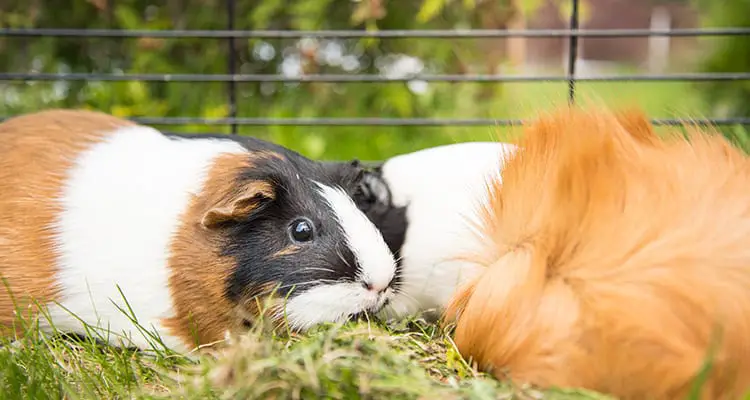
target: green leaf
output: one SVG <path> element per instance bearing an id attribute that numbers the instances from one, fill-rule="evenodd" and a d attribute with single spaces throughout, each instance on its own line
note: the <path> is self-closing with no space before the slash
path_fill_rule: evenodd
<path id="1" fill-rule="evenodd" d="M 292 23 L 295 27 L 295 29 L 306 30 L 310 30 L 321 29 L 326 25 L 329 5 L 332 3 L 332 0 L 298 0 L 289 8 L 293 17 Z"/>
<path id="2" fill-rule="evenodd" d="M 207 107 L 203 110 L 203 118 L 222 118 L 228 115 L 229 108 L 228 104 L 220 104 L 216 105 Z"/>
<path id="3" fill-rule="evenodd" d="M 148 96 L 146 87 L 144 82 L 136 81 L 131 81 L 127 83 L 127 91 L 129 96 L 132 101 L 136 103 L 140 103 L 145 102 Z"/>
<path id="4" fill-rule="evenodd" d="M 327 141 L 322 137 L 318 134 L 311 134 L 305 135 L 303 143 L 304 149 L 304 153 L 309 157 L 316 158 L 320 158 L 325 153 Z"/>
<path id="5" fill-rule="evenodd" d="M 253 8 L 252 12 L 250 15 L 250 19 L 254 27 L 258 29 L 266 29 L 272 21 L 275 14 L 282 9 L 283 4 L 283 0 L 266 0 L 264 1 L 258 2 L 259 4 Z"/>
<path id="6" fill-rule="evenodd" d="M 115 6 L 115 17 L 116 19 L 123 29 L 138 29 L 142 28 L 144 23 L 138 14 L 131 8 L 127 6 L 121 5 Z"/>
<path id="7" fill-rule="evenodd" d="M 397 114 L 401 117 L 407 117 L 412 114 L 413 110 L 412 98 L 413 96 L 405 84 L 401 85 L 394 85 L 386 86 L 385 90 L 384 97 L 388 106 L 394 109 Z"/>
<path id="8" fill-rule="evenodd" d="M 110 112 L 111 113 L 115 116 L 120 117 L 128 117 L 132 116 L 133 113 L 132 113 L 130 108 L 126 106 L 115 105 L 111 107 Z"/>
<path id="9" fill-rule="evenodd" d="M 438 15 L 447 4 L 451 0 L 424 0 L 416 17 L 417 22 L 422 23 L 428 22 Z"/>

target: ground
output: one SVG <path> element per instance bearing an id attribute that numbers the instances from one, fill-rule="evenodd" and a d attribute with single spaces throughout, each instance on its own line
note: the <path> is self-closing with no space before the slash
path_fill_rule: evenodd
<path id="1" fill-rule="evenodd" d="M 449 337 L 436 325 L 417 319 L 411 319 L 396 325 L 368 322 L 322 326 L 303 335 L 287 334 L 273 335 L 267 330 L 259 330 L 207 348 L 195 360 L 163 350 L 143 352 L 116 349 L 83 339 L 46 338 L 33 330 L 14 344 L 5 342 L 0 350 L 0 396 L 10 399 L 99 399 L 122 398 L 149 399 L 190 399 L 321 398 L 344 399 L 368 398 L 379 399 L 605 399 L 605 396 L 578 390 L 556 390 L 542 391 L 505 384 L 478 372 L 459 357 Z"/>

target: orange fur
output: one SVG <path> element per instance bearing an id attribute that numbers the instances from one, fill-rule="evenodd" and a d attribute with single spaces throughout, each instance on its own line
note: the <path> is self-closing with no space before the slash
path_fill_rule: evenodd
<path id="1" fill-rule="evenodd" d="M 39 315 L 39 307 L 59 300 L 63 289 L 57 279 L 59 251 L 55 243 L 53 226 L 63 209 L 60 199 L 68 172 L 82 152 L 105 139 L 109 133 L 121 127 L 136 125 L 132 122 L 95 111 L 52 109 L 12 118 L 0 124 L 0 272 L 0 337 L 23 333 L 23 326 L 18 325 L 17 310 L 27 319 Z M 225 332 L 242 326 L 243 321 L 261 314 L 260 308 L 249 295 L 240 305 L 233 304 L 225 295 L 226 280 L 236 266 L 236 260 L 221 254 L 225 239 L 217 230 L 207 228 L 235 217 L 244 217 L 256 207 L 255 195 L 275 196 L 270 183 L 256 180 L 238 184 L 238 177 L 257 160 L 270 157 L 283 159 L 284 155 L 271 151 L 262 151 L 254 153 L 252 159 L 246 154 L 226 154 L 217 158 L 209 170 L 201 192 L 191 196 L 191 201 L 181 217 L 179 229 L 175 232 L 170 245 L 169 264 L 169 290 L 176 314 L 162 321 L 170 333 L 180 338 L 190 348 L 224 339 Z M 296 249 L 291 246 L 275 255 L 292 254 Z M 265 295 L 269 290 L 262 285 L 255 292 Z"/>
<path id="2" fill-rule="evenodd" d="M 56 200 L 61 194 L 66 171 L 70 168 L 78 154 L 99 141 L 107 131 L 123 126 L 129 126 L 133 123 L 98 112 L 71 110 L 48 110 L 33 114 L 10 118 L 0 124 L 0 228 L 0 287 L 0 334 L 5 334 L 15 326 L 17 308 L 26 317 L 35 315 L 37 311 L 34 302 L 44 303 L 55 300 L 59 293 L 55 277 L 56 250 L 52 237 L 53 233 L 49 228 L 62 208 Z"/>
<path id="3" fill-rule="evenodd" d="M 214 210 L 224 211 L 229 208 L 232 202 L 244 194 L 270 190 L 265 183 L 255 182 L 239 188 L 233 188 L 238 176 L 246 168 L 250 166 L 250 159 L 241 153 L 220 156 L 209 171 L 204 189 L 200 195 L 194 195 L 187 210 L 182 217 L 181 224 L 172 241 L 169 261 L 170 275 L 169 282 L 171 295 L 173 299 L 176 315 L 166 320 L 165 324 L 172 334 L 181 337 L 188 345 L 198 346 L 222 340 L 226 330 L 235 328 L 240 321 L 230 301 L 225 297 L 225 284 L 235 265 L 235 261 L 228 256 L 221 256 L 222 237 L 214 231 L 208 230 L 203 226 L 223 221 L 228 211 L 218 215 Z"/>
<path id="4" fill-rule="evenodd" d="M 455 341 L 461 353 L 498 377 L 543 386 L 581 387 L 608 393 L 623 399 L 684 399 L 715 343 L 712 368 L 700 393 L 702 398 L 719 399 L 739 397 L 750 388 L 750 165 L 746 157 L 720 136 L 688 127 L 689 137 L 658 137 L 643 114 L 635 112 L 615 114 L 606 110 L 565 109 L 541 118 L 527 129 L 520 145 L 522 149 L 504 167 L 501 180 L 489 185 L 490 204 L 481 211 L 483 251 L 473 259 L 487 267 L 484 273 L 457 293 L 445 315 L 447 321 L 456 321 Z"/>

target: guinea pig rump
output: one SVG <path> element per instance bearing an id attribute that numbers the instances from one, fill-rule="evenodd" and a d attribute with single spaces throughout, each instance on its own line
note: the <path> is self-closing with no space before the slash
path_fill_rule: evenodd
<path id="1" fill-rule="evenodd" d="M 484 249 L 473 257 L 486 271 L 457 293 L 445 314 L 447 321 L 455 321 L 455 341 L 462 354 L 497 376 L 544 386 L 581 387 L 615 395 L 621 399 L 685 398 L 708 356 L 713 356 L 708 378 L 700 391 L 701 398 L 736 398 L 750 388 L 750 252 L 746 243 L 750 235 L 750 168 L 746 156 L 718 135 L 689 127 L 688 140 L 675 134 L 660 139 L 642 114 L 570 109 L 544 117 L 527 128 L 518 153 L 503 167 L 501 187 L 499 180 L 489 187 L 490 204 L 480 211 Z"/>
<path id="2" fill-rule="evenodd" d="M 81 118 L 72 125 L 68 111 L 54 110 L 42 114 L 39 119 L 26 116 L 12 117 L 0 123 L 0 225 L 0 319 L 0 334 L 21 333 L 18 317 L 27 320 L 38 317 L 38 306 L 59 298 L 62 289 L 56 279 L 56 244 L 49 230 L 63 209 L 57 200 L 62 194 L 66 171 L 72 167 L 77 153 L 102 139 L 102 130 L 133 126 L 132 122 L 97 113 L 91 113 L 88 118 Z M 47 132 L 55 132 L 54 140 L 42 138 Z M 69 129 L 57 131 L 56 126 L 64 126 Z"/>

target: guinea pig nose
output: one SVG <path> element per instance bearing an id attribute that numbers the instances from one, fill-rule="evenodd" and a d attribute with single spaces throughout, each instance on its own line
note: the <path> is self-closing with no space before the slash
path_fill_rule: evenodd
<path id="1" fill-rule="evenodd" d="M 384 292 L 388 287 L 377 288 L 371 283 L 363 280 L 362 285 L 366 290 L 376 292 L 379 294 Z"/>

